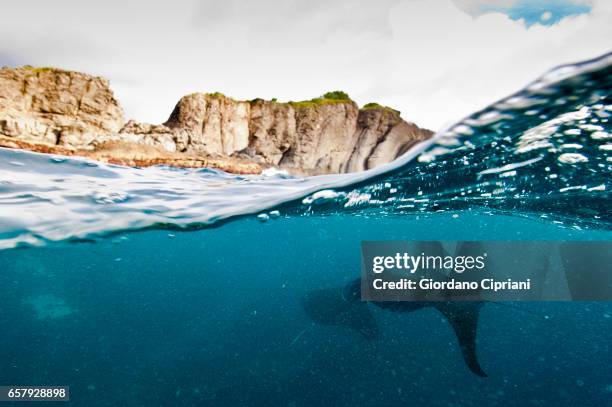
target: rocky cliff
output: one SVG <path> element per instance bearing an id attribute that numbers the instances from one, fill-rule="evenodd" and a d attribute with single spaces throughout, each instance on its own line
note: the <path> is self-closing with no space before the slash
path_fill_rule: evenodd
<path id="1" fill-rule="evenodd" d="M 31 149 L 39 151 L 88 156 L 101 160 L 130 165 L 149 165 L 163 163 L 180 166 L 213 166 L 235 172 L 257 172 L 266 167 L 278 167 L 297 173 L 315 174 L 360 171 L 393 160 L 415 143 L 431 136 L 431 132 L 401 119 L 399 112 L 372 103 L 361 109 L 342 92 L 330 92 L 321 97 L 307 101 L 282 103 L 257 99 L 250 101 L 238 101 L 217 93 L 195 93 L 181 98 L 165 124 L 155 125 L 131 121 L 125 122 L 123 111 L 105 79 L 80 73 L 51 68 L 0 68 L 0 146 Z"/>

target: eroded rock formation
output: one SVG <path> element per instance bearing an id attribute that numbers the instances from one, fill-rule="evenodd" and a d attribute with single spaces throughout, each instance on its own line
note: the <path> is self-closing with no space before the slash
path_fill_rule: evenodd
<path id="1" fill-rule="evenodd" d="M 309 101 L 281 103 L 267 100 L 238 101 L 220 94 L 195 93 L 181 98 L 167 121 L 158 125 L 125 121 L 123 111 L 105 79 L 60 69 L 23 67 L 19 68 L 1 68 L 0 73 L 0 145 L 50 152 L 62 151 L 129 165 L 164 164 L 182 166 L 213 166 L 234 172 L 257 172 L 266 167 L 279 167 L 295 173 L 315 174 L 360 171 L 393 160 L 415 143 L 431 136 L 431 132 L 401 119 L 399 112 L 386 107 L 370 104 L 361 109 L 342 92 L 333 92 Z"/>
<path id="2" fill-rule="evenodd" d="M 92 143 L 98 134 L 109 134 L 118 132 L 124 125 L 124 112 L 114 97 L 107 80 L 80 73 L 48 68 L 37 68 L 25 67 L 17 69 L 4 68 L 0 70 L 0 134 L 11 137 L 26 138 L 32 141 L 58 145 L 86 145 Z"/>

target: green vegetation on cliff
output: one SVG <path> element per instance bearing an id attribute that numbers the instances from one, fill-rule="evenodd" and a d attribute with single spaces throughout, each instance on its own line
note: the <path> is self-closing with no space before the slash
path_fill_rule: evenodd
<path id="1" fill-rule="evenodd" d="M 233 99 L 220 92 L 209 92 L 211 93 L 206 93 L 206 97 L 207 96 L 215 98 L 226 98 Z"/>
<path id="2" fill-rule="evenodd" d="M 332 100 L 347 101 L 352 101 L 347 93 L 343 91 L 337 90 L 338 91 L 333 91 L 325 93 L 322 97 L 324 99 Z"/>
<path id="3" fill-rule="evenodd" d="M 47 66 L 39 67 L 34 67 L 30 65 L 25 65 L 21 68 L 34 72 L 35 73 L 45 72 L 58 71 L 62 71 L 61 69 Z"/>
<path id="4" fill-rule="evenodd" d="M 338 91 L 334 91 L 328 92 L 323 95 L 319 97 L 308 100 L 293 102 L 295 101 L 290 101 L 287 103 L 295 108 L 304 108 L 315 107 L 330 104 L 336 104 L 340 103 L 353 102 L 350 98 L 346 92 L 336 90 Z"/>
<path id="5" fill-rule="evenodd" d="M 260 103 L 278 103 L 284 105 L 289 105 L 295 108 L 314 108 L 325 105 L 347 103 L 355 103 L 346 92 L 339 90 L 324 93 L 323 95 L 309 100 L 298 101 L 278 102 L 277 98 L 273 98 L 269 100 L 261 98 L 256 98 L 242 102 L 247 102 L 252 105 Z M 399 116 L 401 111 L 373 102 L 365 104 L 362 108 L 364 110 L 383 110 L 384 112 Z M 219 92 L 206 93 L 206 96 L 217 98 L 224 98 L 233 99 Z"/>
<path id="6" fill-rule="evenodd" d="M 395 114 L 400 115 L 401 112 L 387 106 L 384 106 L 374 102 L 372 102 L 365 104 L 362 108 L 362 110 L 383 110 L 390 113 L 394 113 Z"/>

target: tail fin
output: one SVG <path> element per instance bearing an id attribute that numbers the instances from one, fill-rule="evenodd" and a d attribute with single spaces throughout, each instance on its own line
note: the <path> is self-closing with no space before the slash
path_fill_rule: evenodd
<path id="1" fill-rule="evenodd" d="M 451 303 L 442 303 L 436 304 L 435 308 L 443 314 L 449 322 L 453 329 L 457 337 L 463 358 L 469 369 L 475 374 L 481 377 L 487 377 L 487 375 L 481 367 L 477 357 L 476 342 L 478 319 L 482 303 L 476 302 L 455 302 Z"/>

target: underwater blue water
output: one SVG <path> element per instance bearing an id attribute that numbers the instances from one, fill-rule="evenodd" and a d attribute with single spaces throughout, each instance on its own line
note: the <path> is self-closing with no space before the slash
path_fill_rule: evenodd
<path id="1" fill-rule="evenodd" d="M 612 238 L 610 100 L 612 56 L 556 69 L 511 97 L 480 111 L 389 165 L 369 172 L 298 179 L 278 173 L 246 178 L 216 171 L 157 168 L 137 169 L 18 151 L 0 150 L 0 385 L 70 385 L 72 406 L 404 406 L 603 406 L 612 404 L 612 302 L 488 303 L 483 306 L 478 332 L 478 359 L 490 377 L 482 379 L 467 370 L 448 322 L 433 308 L 403 315 L 371 307 L 382 334 L 374 343 L 346 328 L 314 324 L 303 310 L 301 300 L 311 290 L 344 285 L 359 275 L 361 240 L 608 240 Z"/>

